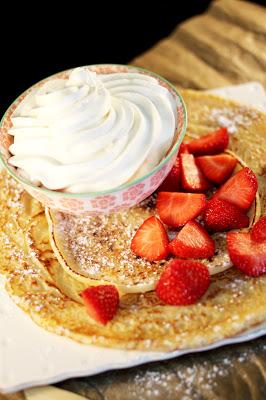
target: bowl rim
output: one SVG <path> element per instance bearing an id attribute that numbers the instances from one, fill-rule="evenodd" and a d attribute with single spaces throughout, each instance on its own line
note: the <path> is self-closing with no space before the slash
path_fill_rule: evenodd
<path id="1" fill-rule="evenodd" d="M 175 95 L 179 100 L 182 110 L 184 118 L 183 121 L 183 126 L 175 144 L 172 149 L 166 157 L 162 159 L 160 163 L 150 171 L 144 175 L 131 181 L 111 189 L 93 192 L 74 193 L 52 190 L 42 187 L 36 186 L 26 179 L 16 174 L 5 160 L 0 150 L 0 161 L 10 174 L 13 177 L 19 182 L 47 195 L 59 197 L 74 198 L 95 197 L 115 193 L 140 183 L 158 171 L 171 159 L 178 149 L 185 135 L 187 127 L 187 110 L 183 98 L 174 85 L 164 78 L 159 75 L 144 68 L 131 65 L 121 64 L 103 63 L 101 64 L 94 64 L 81 66 L 82 68 L 87 67 L 92 68 L 113 66 L 116 67 L 125 67 L 129 69 L 142 71 L 151 76 L 153 76 L 158 80 L 165 82 L 173 91 Z M 66 70 L 60 71 L 41 80 L 32 85 L 18 96 L 10 105 L 5 112 L 0 121 L 0 130 L 2 126 L 7 114 L 12 106 L 25 94 L 39 84 L 53 77 L 55 77 L 59 74 L 71 71 L 77 67 L 73 67 Z"/>

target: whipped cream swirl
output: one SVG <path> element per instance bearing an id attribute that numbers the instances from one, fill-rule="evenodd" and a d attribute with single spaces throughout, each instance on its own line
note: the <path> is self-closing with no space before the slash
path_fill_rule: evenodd
<path id="1" fill-rule="evenodd" d="M 145 174 L 153 169 L 162 159 L 172 144 L 176 125 L 176 102 L 173 95 L 154 78 L 142 73 L 133 72 L 98 74 L 84 67 L 72 70 L 68 79 L 54 79 L 47 82 L 39 88 L 33 90 L 19 105 L 12 117 L 13 126 L 8 133 L 14 136 L 14 141 L 9 149 L 12 155 L 9 160 L 10 164 L 18 168 L 25 177 L 52 190 L 62 190 L 72 193 L 81 193 L 111 189 Z"/>

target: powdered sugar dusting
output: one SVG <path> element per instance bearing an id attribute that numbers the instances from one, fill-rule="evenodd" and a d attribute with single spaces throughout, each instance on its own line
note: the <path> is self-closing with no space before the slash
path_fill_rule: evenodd
<path id="1" fill-rule="evenodd" d="M 146 218 L 155 213 L 155 196 L 151 196 L 136 207 L 121 212 L 113 213 L 108 215 L 88 216 L 79 216 L 60 213 L 56 211 L 55 216 L 57 222 L 54 227 L 56 231 L 57 241 L 57 245 L 61 253 L 64 257 L 68 265 L 75 271 L 89 278 L 109 280 L 125 285 L 151 283 L 158 280 L 166 260 L 159 262 L 150 262 L 135 255 L 130 248 L 131 241 L 136 231 Z"/>
<path id="2" fill-rule="evenodd" d="M 240 365 L 248 361 L 254 354 L 253 349 L 246 349 L 234 352 L 234 357 L 231 357 L 230 350 L 226 352 L 215 354 L 207 360 L 200 356 L 197 356 L 192 360 L 188 358 L 179 364 L 172 362 L 172 368 L 162 368 L 161 366 L 150 368 L 144 368 L 135 375 L 132 385 L 133 388 L 132 399 L 136 399 L 140 398 L 151 399 L 162 398 L 166 399 L 177 398 L 180 400 L 197 400 L 200 398 L 214 398 L 218 385 L 223 382 L 223 379 L 227 377 Z M 264 351 L 266 346 L 262 346 Z"/>
<path id="3" fill-rule="evenodd" d="M 217 122 L 217 124 L 223 127 L 226 127 L 230 134 L 235 134 L 237 131 L 239 126 L 246 127 L 250 126 L 257 116 L 256 110 L 252 110 L 242 107 L 238 114 L 233 108 L 212 109 L 210 113 L 210 117 L 209 118 L 213 121 Z"/>
<path id="4" fill-rule="evenodd" d="M 5 185 L 2 189 L 3 191 L 3 195 L 7 200 L 7 206 L 11 208 L 21 208 L 22 206 L 20 199 L 21 199 L 21 194 L 22 194 L 24 190 L 22 186 L 17 183 L 10 175 L 6 175 L 5 180 Z"/>

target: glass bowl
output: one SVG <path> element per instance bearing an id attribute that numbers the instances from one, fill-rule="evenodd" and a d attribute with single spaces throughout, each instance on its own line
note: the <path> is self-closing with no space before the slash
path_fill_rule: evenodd
<path id="1" fill-rule="evenodd" d="M 22 100 L 34 89 L 41 86 L 49 80 L 57 78 L 66 79 L 71 71 L 69 70 L 58 73 L 41 81 L 34 85 L 18 97 L 7 110 L 0 123 L 0 158 L 4 167 L 25 189 L 29 193 L 44 205 L 53 208 L 69 213 L 88 214 L 88 215 L 103 214 L 117 211 L 134 206 L 152 194 L 160 185 L 167 176 L 173 165 L 181 143 L 185 134 L 187 123 L 187 116 L 185 104 L 181 96 L 172 84 L 158 75 L 144 69 L 131 66 L 110 64 L 95 65 L 87 66 L 90 70 L 103 74 L 119 72 L 132 72 L 145 74 L 153 77 L 157 80 L 159 84 L 167 88 L 174 98 L 176 102 L 177 124 L 174 139 L 171 147 L 166 155 L 156 167 L 144 176 L 115 188 L 98 192 L 80 193 L 70 193 L 53 190 L 49 190 L 44 187 L 35 186 L 29 181 L 19 175 L 16 169 L 7 162 L 10 156 L 9 147 L 13 141 L 13 137 L 7 133 L 12 126 L 11 117 Z"/>

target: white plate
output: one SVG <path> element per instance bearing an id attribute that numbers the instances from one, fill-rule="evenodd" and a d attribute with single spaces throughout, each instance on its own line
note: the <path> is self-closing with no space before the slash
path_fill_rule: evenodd
<path id="1" fill-rule="evenodd" d="M 64 379 L 91 375 L 108 370 L 130 367 L 153 361 L 170 359 L 187 353 L 203 351 L 211 349 L 227 344 L 237 343 L 253 339 L 266 334 L 266 324 L 243 334 L 213 344 L 205 348 L 177 351 L 168 353 L 152 352 L 126 351 L 82 345 L 69 339 L 52 334 L 40 328 L 22 311 L 16 306 L 5 291 L 3 279 L 0 275 L 0 392 L 10 392 L 20 390 L 28 387 L 53 383 Z M 257 83 L 252 83 L 229 88 L 226 92 L 222 89 L 216 90 L 217 95 L 222 90 L 222 95 L 247 103 L 247 99 L 251 100 L 250 93 L 252 93 L 252 105 L 259 105 L 266 112 L 266 96 L 261 86 Z"/>
<path id="2" fill-rule="evenodd" d="M 261 111 L 266 112 L 266 93 L 263 86 L 258 82 L 249 82 L 243 84 L 216 89 L 210 90 L 206 92 L 217 94 L 220 96 L 234 100 L 247 105 L 251 105 Z"/>

